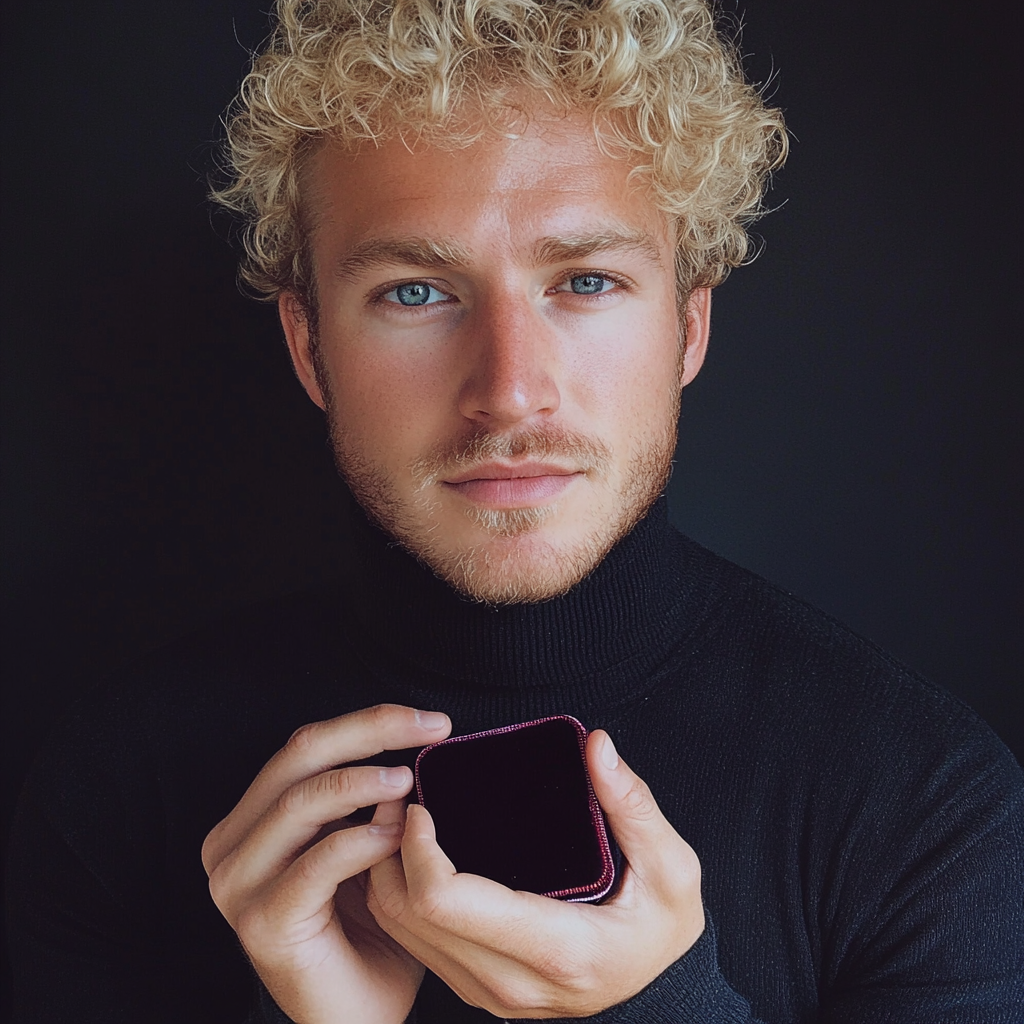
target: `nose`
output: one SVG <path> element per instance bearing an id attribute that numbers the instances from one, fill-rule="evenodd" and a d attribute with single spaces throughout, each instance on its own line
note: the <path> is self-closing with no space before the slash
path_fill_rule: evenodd
<path id="1" fill-rule="evenodd" d="M 459 408 L 462 415 L 480 424 L 495 428 L 520 424 L 532 418 L 550 416 L 560 405 L 557 332 L 526 297 L 509 295 L 495 299 L 481 305 L 467 327 L 465 375 L 459 396 Z"/>

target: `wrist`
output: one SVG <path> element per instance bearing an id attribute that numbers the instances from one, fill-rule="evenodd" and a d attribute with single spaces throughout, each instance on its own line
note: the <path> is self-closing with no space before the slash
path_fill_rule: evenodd
<path id="1" fill-rule="evenodd" d="M 552 1020 L 550 1024 L 571 1024 L 582 1019 L 594 1024 L 740 1024 L 753 1024 L 749 1004 L 728 985 L 719 969 L 717 957 L 717 939 L 711 918 L 705 908 L 705 928 L 689 950 L 633 997 L 587 1018 L 560 1018 Z"/>

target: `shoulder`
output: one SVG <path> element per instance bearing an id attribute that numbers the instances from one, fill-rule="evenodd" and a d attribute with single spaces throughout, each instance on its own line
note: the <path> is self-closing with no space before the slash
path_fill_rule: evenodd
<path id="1" fill-rule="evenodd" d="M 712 661 L 739 685 L 744 679 L 774 698 L 788 695 L 794 698 L 826 688 L 829 697 L 868 689 L 878 694 L 907 688 L 965 707 L 960 702 L 907 667 L 870 640 L 861 637 L 833 617 L 760 576 L 717 555 L 678 533 L 674 539 L 673 554 L 682 575 L 698 581 L 702 608 L 698 626 L 689 632 L 687 643 L 691 652 Z"/>
<path id="2" fill-rule="evenodd" d="M 692 686 L 691 697 L 701 703 L 708 717 L 728 716 L 756 750 L 780 758 L 800 758 L 827 773 L 830 765 L 841 766 L 848 780 L 873 774 L 877 782 L 923 773 L 933 778 L 945 769 L 973 778 L 994 772 L 1017 792 L 1024 788 L 1024 778 L 1013 756 L 973 710 L 954 695 L 904 665 L 890 654 L 807 602 L 677 534 L 674 557 L 689 577 L 702 580 L 703 613 L 678 654 Z"/>

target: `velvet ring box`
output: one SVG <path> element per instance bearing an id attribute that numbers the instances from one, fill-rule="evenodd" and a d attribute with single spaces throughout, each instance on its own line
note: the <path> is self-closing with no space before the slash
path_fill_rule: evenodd
<path id="1" fill-rule="evenodd" d="M 438 844 L 459 871 L 486 876 L 510 888 L 569 901 L 596 901 L 609 893 L 615 881 L 615 861 L 604 817 L 593 790 L 585 758 L 586 729 L 575 718 L 561 715 L 440 741 L 421 750 L 415 764 L 415 783 L 419 802 L 433 815 Z"/>

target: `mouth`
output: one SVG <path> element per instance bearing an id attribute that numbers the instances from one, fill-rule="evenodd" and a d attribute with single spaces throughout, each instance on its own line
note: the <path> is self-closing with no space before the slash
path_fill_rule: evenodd
<path id="1" fill-rule="evenodd" d="M 585 476 L 584 471 L 553 464 L 533 461 L 513 464 L 494 462 L 477 465 L 464 472 L 441 481 L 442 486 L 451 489 L 474 504 L 496 509 L 509 509 L 535 506 L 558 497 L 579 478 Z"/>

